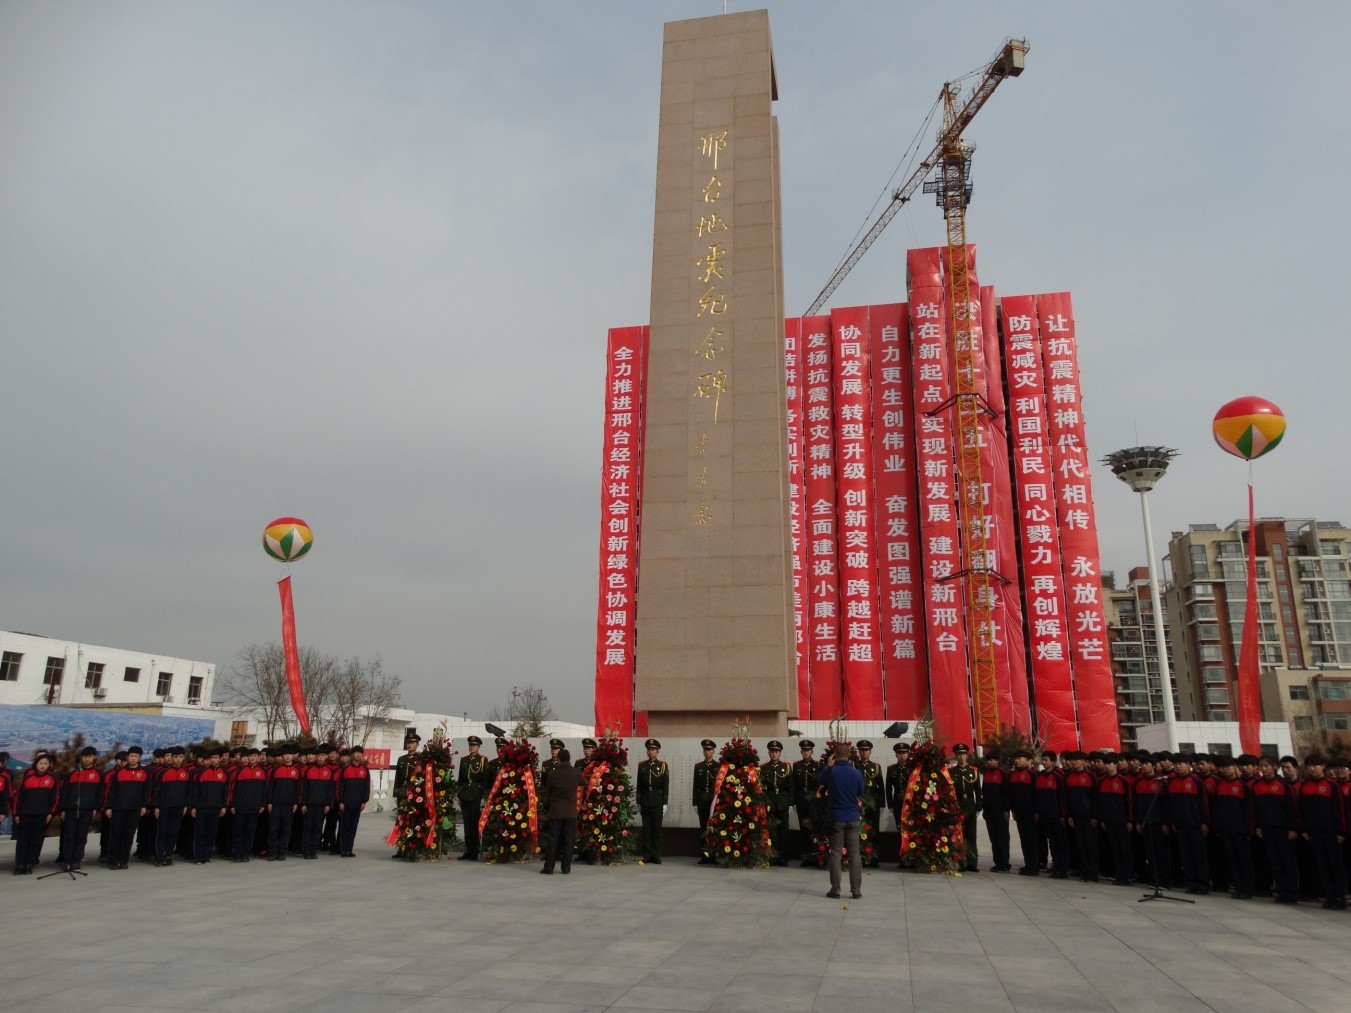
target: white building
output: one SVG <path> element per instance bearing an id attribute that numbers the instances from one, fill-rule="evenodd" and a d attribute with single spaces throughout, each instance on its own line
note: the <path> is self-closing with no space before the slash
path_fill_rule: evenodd
<path id="1" fill-rule="evenodd" d="M 1178 721 L 1176 727 L 1179 751 L 1237 755 L 1241 753 L 1239 742 L 1239 725 L 1237 721 Z M 1259 741 L 1262 754 L 1276 757 L 1293 754 L 1290 725 L 1284 722 L 1263 721 L 1259 725 Z M 1165 723 L 1142 725 L 1137 730 L 1139 748 L 1154 751 L 1167 751 L 1167 731 Z"/>
<path id="2" fill-rule="evenodd" d="M 23 705 L 142 705 L 199 708 L 210 708 L 216 672 L 215 664 L 151 653 L 131 651 L 16 632 L 0 631 L 0 704 Z"/>

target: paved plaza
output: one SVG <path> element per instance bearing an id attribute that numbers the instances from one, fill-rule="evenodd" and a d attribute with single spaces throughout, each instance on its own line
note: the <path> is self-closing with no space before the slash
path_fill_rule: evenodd
<path id="1" fill-rule="evenodd" d="M 664 1010 L 795 1011 L 821 1009 L 948 1011 L 1261 1011 L 1351 1011 L 1351 914 L 1203 896 L 1196 905 L 1137 902 L 1141 890 L 982 873 L 955 878 L 878 871 L 866 874 L 861 901 L 828 901 L 826 873 L 795 868 L 742 872 L 695 866 L 693 859 L 673 857 L 661 866 L 575 867 L 571 876 L 540 876 L 537 863 L 500 868 L 460 863 L 413 865 L 388 860 L 388 816 L 371 814 L 364 822 L 355 859 L 191 866 L 111 872 L 96 866 L 80 881 L 9 876 L 12 844 L 0 842 L 0 906 L 6 931 L 0 954 L 0 1008 L 52 1013 L 135 1010 L 509 1011 Z"/>

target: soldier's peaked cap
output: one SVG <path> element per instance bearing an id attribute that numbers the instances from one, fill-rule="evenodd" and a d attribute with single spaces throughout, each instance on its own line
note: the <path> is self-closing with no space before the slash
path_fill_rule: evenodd
<path id="1" fill-rule="evenodd" d="M 716 744 L 714 740 L 705 738 L 701 742 L 701 749 L 716 749 Z"/>
<path id="2" fill-rule="evenodd" d="M 647 749 L 661 749 L 661 744 L 656 738 L 650 738 L 645 741 L 644 748 Z"/>
<path id="3" fill-rule="evenodd" d="M 404 741 L 405 744 L 412 742 L 422 742 L 420 735 L 414 731 L 410 731 L 405 734 Z"/>
<path id="4" fill-rule="evenodd" d="M 477 745 L 482 745 L 482 740 L 479 736 L 475 735 L 470 735 L 467 740 L 468 744 Z"/>
<path id="5" fill-rule="evenodd" d="M 893 751 L 895 754 L 899 754 L 902 752 L 908 750 L 904 743 L 897 742 L 893 747 Z"/>
<path id="6" fill-rule="evenodd" d="M 812 740 L 808 739 L 804 739 L 799 742 L 800 749 L 810 750 L 815 748 Z"/>
<path id="7" fill-rule="evenodd" d="M 774 751 L 782 751 L 782 743 L 778 740 L 770 740 L 767 745 L 767 749 Z"/>
<path id="8" fill-rule="evenodd" d="M 560 749 L 563 748 L 564 744 L 562 740 L 558 738 L 551 738 L 549 741 L 550 748 L 556 748 Z"/>
<path id="9" fill-rule="evenodd" d="M 968 746 L 963 743 L 959 743 L 954 745 L 952 750 L 954 754 L 969 754 L 970 751 Z"/>
<path id="10" fill-rule="evenodd" d="M 582 739 L 582 743 L 583 747 L 588 747 L 595 748 L 597 745 L 597 741 L 592 738 L 588 737 Z"/>
<path id="11" fill-rule="evenodd" d="M 861 750 L 870 750 L 874 747 L 870 741 L 865 739 L 866 740 L 860 740 L 857 744 L 857 748 Z"/>

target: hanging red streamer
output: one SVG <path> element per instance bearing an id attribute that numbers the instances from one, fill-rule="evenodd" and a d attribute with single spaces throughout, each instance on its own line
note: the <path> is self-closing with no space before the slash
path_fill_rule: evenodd
<path id="1" fill-rule="evenodd" d="M 1261 712 L 1260 701 L 1258 643 L 1259 637 L 1256 567 L 1256 535 L 1253 487 L 1250 481 L 1248 488 L 1249 524 L 1245 614 L 1238 669 L 1238 701 L 1239 731 L 1241 752 L 1253 755 L 1260 754 L 1260 726 Z"/>
<path id="2" fill-rule="evenodd" d="M 295 622 L 290 579 L 289 575 L 278 582 L 282 616 L 282 638 L 284 653 L 286 677 L 292 708 L 300 724 L 302 734 L 309 734 L 311 727 L 306 705 L 302 683 L 295 628 Z"/>

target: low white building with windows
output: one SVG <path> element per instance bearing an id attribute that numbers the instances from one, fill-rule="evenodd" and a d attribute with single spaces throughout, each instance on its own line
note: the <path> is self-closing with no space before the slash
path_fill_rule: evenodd
<path id="1" fill-rule="evenodd" d="M 0 704 L 21 705 L 140 705 L 156 707 L 210 709 L 216 671 L 215 664 L 146 652 L 131 651 L 19 632 L 0 631 Z"/>

